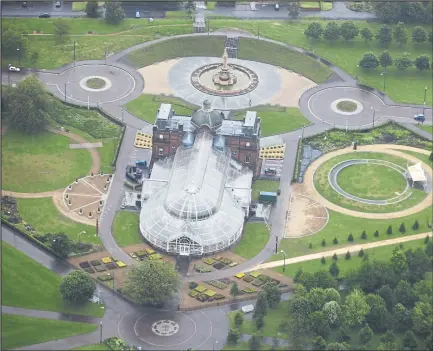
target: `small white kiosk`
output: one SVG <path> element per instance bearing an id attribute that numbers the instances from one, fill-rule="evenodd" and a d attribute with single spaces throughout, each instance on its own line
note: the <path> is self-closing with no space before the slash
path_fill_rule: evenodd
<path id="1" fill-rule="evenodd" d="M 411 185 L 413 188 L 416 182 L 421 182 L 425 191 L 427 184 L 427 178 L 424 170 L 420 162 L 411 166 L 407 166 L 406 178 L 411 180 Z"/>

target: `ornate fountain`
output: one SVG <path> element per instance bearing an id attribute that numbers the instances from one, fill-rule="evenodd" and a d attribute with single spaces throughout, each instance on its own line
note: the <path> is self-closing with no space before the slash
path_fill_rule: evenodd
<path id="1" fill-rule="evenodd" d="M 212 79 L 215 84 L 225 86 L 230 86 L 236 84 L 237 80 L 236 76 L 232 71 L 229 65 L 228 64 L 228 58 L 227 47 L 226 49 L 225 47 L 224 52 L 222 57 L 223 63 L 219 68 L 218 72 L 217 73 L 213 75 Z"/>

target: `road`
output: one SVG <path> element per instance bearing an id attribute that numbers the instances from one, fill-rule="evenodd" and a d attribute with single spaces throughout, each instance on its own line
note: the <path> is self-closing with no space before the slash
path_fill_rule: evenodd
<path id="1" fill-rule="evenodd" d="M 209 16 L 224 16 L 247 19 L 277 19 L 281 20 L 288 19 L 287 5 L 280 4 L 280 10 L 276 11 L 273 4 L 237 4 L 233 6 L 221 5 L 217 4 L 214 10 L 206 10 L 197 8 L 197 12 L 204 12 Z M 52 17 L 77 17 L 85 15 L 84 12 L 72 12 L 72 2 L 62 2 L 61 8 L 56 8 L 53 2 L 28 2 L 27 8 L 23 8 L 20 2 L 2 2 L 2 17 L 36 17 L 42 12 L 46 12 L 50 13 Z M 134 18 L 137 10 L 140 12 L 141 18 L 160 18 L 164 17 L 166 11 L 179 11 L 183 10 L 182 5 L 178 2 L 150 2 L 140 1 L 134 2 L 128 1 L 122 3 L 127 18 Z M 363 20 L 375 18 L 375 15 L 363 12 L 355 12 L 346 8 L 344 2 L 334 2 L 334 8 L 328 11 L 301 11 L 299 17 L 321 17 L 327 19 L 332 19 Z"/>

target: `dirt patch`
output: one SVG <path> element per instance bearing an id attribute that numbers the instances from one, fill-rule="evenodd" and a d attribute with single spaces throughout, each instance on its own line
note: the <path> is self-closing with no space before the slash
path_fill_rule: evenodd
<path id="1" fill-rule="evenodd" d="M 310 197 L 305 195 L 304 183 L 302 183 L 292 185 L 292 192 L 286 225 L 285 238 L 291 238 L 300 237 L 313 234 L 322 229 L 328 221 L 329 217 L 328 212 L 324 206 L 314 200 Z"/>
<path id="2" fill-rule="evenodd" d="M 142 68 L 137 71 L 142 75 L 145 82 L 143 92 L 141 93 L 147 94 L 160 95 L 164 94 L 169 95 L 175 95 L 168 81 L 168 74 L 171 69 L 180 59 L 172 59 L 165 61 L 161 62 L 148 66 Z"/>

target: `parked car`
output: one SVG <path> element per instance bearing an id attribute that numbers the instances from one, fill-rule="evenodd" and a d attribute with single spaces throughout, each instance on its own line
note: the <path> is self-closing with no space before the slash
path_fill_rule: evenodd
<path id="1" fill-rule="evenodd" d="M 60 1 L 56 1 L 55 5 L 57 9 L 58 8 L 61 7 L 61 2 Z"/>
<path id="2" fill-rule="evenodd" d="M 414 116 L 414 120 L 418 122 L 423 123 L 425 122 L 425 116 L 422 114 L 418 114 Z"/>
<path id="3" fill-rule="evenodd" d="M 9 71 L 14 72 L 20 72 L 20 68 L 18 67 L 13 66 L 9 66 Z"/>
<path id="4" fill-rule="evenodd" d="M 280 7 L 279 8 L 279 4 L 275 4 L 275 10 L 278 11 L 279 11 Z"/>
<path id="5" fill-rule="evenodd" d="M 276 175 L 277 172 L 275 168 L 265 168 L 264 173 L 266 175 Z"/>
<path id="6" fill-rule="evenodd" d="M 27 6 L 27 2 L 25 1 L 22 2 L 22 7 L 26 8 Z"/>
<path id="7" fill-rule="evenodd" d="M 137 160 L 136 163 L 137 166 L 142 166 L 146 167 L 147 166 L 147 162 L 144 160 Z"/>
<path id="8" fill-rule="evenodd" d="M 140 11 L 137 9 L 136 11 L 135 18 L 140 18 L 141 16 L 140 15 Z"/>
<path id="9" fill-rule="evenodd" d="M 40 13 L 39 16 L 39 18 L 49 18 L 52 16 L 48 13 Z"/>

